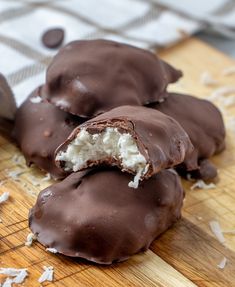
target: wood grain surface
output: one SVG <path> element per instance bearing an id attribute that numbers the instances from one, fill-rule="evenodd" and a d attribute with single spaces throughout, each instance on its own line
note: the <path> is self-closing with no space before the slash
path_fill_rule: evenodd
<path id="1" fill-rule="evenodd" d="M 151 249 L 145 253 L 134 256 L 126 262 L 105 267 L 89 263 L 82 260 L 75 260 L 46 252 L 44 247 L 36 242 L 30 247 L 25 246 L 26 237 L 29 232 L 27 220 L 29 208 L 34 204 L 38 192 L 53 182 L 41 180 L 46 176 L 36 168 L 27 168 L 19 151 L 7 137 L 0 135 L 0 194 L 6 191 L 10 191 L 10 197 L 8 201 L 0 205 L 0 263 L 0 267 L 28 268 L 29 274 L 23 286 L 41 286 L 37 281 L 43 271 L 43 266 L 54 266 L 54 282 L 45 282 L 42 286 L 142 286 L 235 286 L 235 235 L 226 233 L 225 237 L 226 241 L 224 245 L 217 241 L 209 226 L 210 220 L 215 220 L 220 223 L 222 230 L 235 230 L 235 120 L 235 108 L 222 106 L 224 117 L 227 123 L 227 150 L 212 159 L 219 169 L 219 179 L 214 190 L 189 190 L 192 183 L 183 181 L 186 193 L 182 220 L 151 244 Z M 170 88 L 175 91 L 193 94 L 206 99 L 217 87 L 226 85 L 235 85 L 235 75 L 227 76 L 222 76 L 222 70 L 229 66 L 235 66 L 235 62 L 226 56 L 203 43 L 194 39 L 190 39 L 160 54 L 163 58 L 184 71 L 185 76 L 181 81 Z M 218 82 L 216 87 L 207 87 L 201 84 L 200 76 L 205 70 L 209 71 Z M 228 263 L 222 271 L 217 266 L 225 256 Z M 20 171 L 19 176 L 15 179 L 8 175 L 13 171 Z M 4 280 L 4 276 L 0 274 L 0 282 Z"/>

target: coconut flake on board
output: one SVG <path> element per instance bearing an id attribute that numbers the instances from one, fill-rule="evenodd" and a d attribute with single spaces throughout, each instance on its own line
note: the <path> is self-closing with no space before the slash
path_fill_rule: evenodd
<path id="1" fill-rule="evenodd" d="M 33 240 L 34 242 L 37 238 L 36 235 L 32 234 L 34 233 L 29 233 L 27 236 L 25 244 L 25 246 L 29 246 L 28 247 L 32 246 Z"/>
<path id="2" fill-rule="evenodd" d="M 223 258 L 219 264 L 216 266 L 220 269 L 224 269 L 227 263 L 227 259 L 228 258 L 224 257 Z"/>
<path id="3" fill-rule="evenodd" d="M 211 74 L 207 71 L 205 71 L 201 74 L 200 79 L 200 81 L 203 85 L 208 86 L 213 86 L 218 84 L 218 81 L 213 78 Z"/>
<path id="4" fill-rule="evenodd" d="M 44 271 L 38 280 L 39 283 L 42 283 L 46 281 L 53 281 L 54 269 L 52 266 L 43 266 Z"/>
<path id="5" fill-rule="evenodd" d="M 198 180 L 197 182 L 193 184 L 190 188 L 191 190 L 198 189 L 202 189 L 207 190 L 216 188 L 216 185 L 213 183 L 206 184 L 203 180 Z"/>
<path id="6" fill-rule="evenodd" d="M 230 66 L 232 67 L 228 67 L 223 70 L 222 73 L 224 76 L 228 76 L 234 74 L 235 74 L 235 66 Z"/>
<path id="7" fill-rule="evenodd" d="M 210 227 L 216 238 L 217 238 L 219 242 L 223 244 L 225 243 L 225 239 L 219 223 L 219 222 L 214 220 L 209 222 Z"/>
<path id="8" fill-rule="evenodd" d="M 4 192 L 4 193 L 0 195 L 0 203 L 2 203 L 8 200 L 9 196 L 9 192 Z"/>
<path id="9" fill-rule="evenodd" d="M 234 94 L 235 92 L 235 86 L 224 86 L 219 88 L 215 90 L 214 90 L 209 98 L 209 99 L 214 100 L 216 100 L 222 97 L 227 95 Z"/>
<path id="10" fill-rule="evenodd" d="M 13 283 L 18 284 L 19 284 L 23 283 L 25 279 L 28 275 L 28 273 L 27 269 L 23 269 L 9 268 L 0 268 L 0 274 L 6 275 L 8 276 L 2 285 L 2 287 L 11 287 Z"/>

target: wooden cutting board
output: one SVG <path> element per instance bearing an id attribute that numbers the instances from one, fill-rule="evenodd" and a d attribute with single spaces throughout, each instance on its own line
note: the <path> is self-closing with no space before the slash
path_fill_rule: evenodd
<path id="1" fill-rule="evenodd" d="M 29 276 L 23 286 L 41 286 L 37 281 L 43 270 L 43 266 L 53 266 L 55 271 L 53 283 L 45 282 L 43 286 L 142 286 L 170 286 L 174 287 L 185 286 L 235 286 L 235 235 L 224 234 L 227 242 L 223 245 L 217 241 L 210 229 L 209 222 L 214 219 L 219 222 L 223 230 L 235 230 L 235 126 L 234 122 L 234 131 L 228 129 L 227 142 L 227 151 L 213 158 L 219 169 L 219 180 L 215 189 L 207 190 L 189 190 L 192 183 L 184 182 L 186 194 L 182 220 L 154 242 L 146 253 L 137 255 L 125 262 L 106 267 L 96 265 L 80 260 L 75 261 L 60 255 L 56 255 L 46 252 L 44 247 L 36 242 L 31 248 L 24 245 L 26 237 L 29 232 L 27 218 L 29 208 L 33 205 L 40 190 L 47 186 L 52 182 L 42 180 L 46 175 L 35 168 L 27 169 L 21 156 L 17 159 L 20 152 L 11 142 L 4 137 L 0 137 L 0 178 L 3 182 L 0 188 L 0 193 L 7 191 L 11 192 L 9 200 L 0 206 L 0 254 L 0 267 L 28 268 Z M 235 65 L 233 60 L 196 39 L 190 39 L 160 54 L 163 58 L 184 71 L 185 77 L 178 83 L 171 87 L 172 90 L 191 93 L 200 97 L 208 97 L 216 87 L 211 88 L 203 86 L 200 82 L 200 74 L 206 70 L 210 71 L 219 82 L 217 87 L 235 84 L 235 75 L 224 77 L 221 70 L 229 66 Z M 231 122 L 232 117 L 235 113 L 235 109 L 228 106 L 225 110 L 227 119 Z M 228 262 L 224 270 L 220 270 L 217 266 L 225 256 Z M 13 170 L 22 172 L 15 179 L 9 176 Z"/>

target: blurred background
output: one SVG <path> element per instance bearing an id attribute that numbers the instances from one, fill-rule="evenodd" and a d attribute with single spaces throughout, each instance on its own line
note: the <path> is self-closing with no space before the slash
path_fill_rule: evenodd
<path id="1" fill-rule="evenodd" d="M 207 42 L 231 56 L 235 58 L 235 0 L 229 0 L 121 0 L 117 1 L 111 0 L 32 0 L 0 0 L 0 73 L 4 74 L 15 95 L 17 104 L 20 105 L 25 98 L 35 87 L 44 82 L 45 78 L 45 70 L 54 55 L 60 47 L 73 40 L 101 38 L 110 39 L 127 43 L 154 51 L 167 48 L 193 35 Z M 59 32 L 56 33 L 55 28 L 60 28 Z"/>

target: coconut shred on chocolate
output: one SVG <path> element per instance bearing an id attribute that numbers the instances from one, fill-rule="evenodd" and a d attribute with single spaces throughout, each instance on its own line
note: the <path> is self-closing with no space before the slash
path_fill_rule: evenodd
<path id="1" fill-rule="evenodd" d="M 55 156 L 56 164 L 67 172 L 76 172 L 92 166 L 102 165 L 117 166 L 123 171 L 126 171 L 135 175 L 134 180 L 129 183 L 130 187 L 138 188 L 139 180 L 147 179 L 163 169 L 172 167 L 184 161 L 184 157 L 193 152 L 193 147 L 187 134 L 179 124 L 173 119 L 160 112 L 144 107 L 123 106 L 114 109 L 86 122 L 75 129 L 65 142 L 56 151 Z M 188 166 L 189 170 L 195 168 L 194 166 Z"/>
<path id="2" fill-rule="evenodd" d="M 106 40 L 82 40 L 72 42 L 62 48 L 54 58 L 47 71 L 46 76 L 46 84 L 43 90 L 43 96 L 54 105 L 72 114 L 86 118 L 91 118 L 119 106 L 126 105 L 133 105 L 140 106 L 161 100 L 167 96 L 166 89 L 169 84 L 177 81 L 182 75 L 181 71 L 175 69 L 168 64 L 161 60 L 154 54 L 148 51 L 128 45 Z"/>
<path id="3" fill-rule="evenodd" d="M 185 175 L 188 173 L 195 178 L 201 178 L 204 180 L 210 180 L 217 176 L 217 169 L 208 159 L 213 155 L 222 152 L 225 148 L 225 128 L 222 116 L 220 112 L 212 102 L 191 96 L 182 94 L 170 93 L 166 100 L 160 104 L 156 103 L 148 106 L 153 108 L 175 119 L 182 126 L 189 136 L 191 141 L 194 145 L 194 149 L 193 153 L 187 155 L 183 164 L 176 168 L 181 174 Z M 194 170 L 188 170 L 187 166 L 191 166 L 191 164 L 198 167 Z"/>
<path id="4" fill-rule="evenodd" d="M 31 209 L 29 217 L 29 226 L 33 233 L 37 236 L 37 240 L 47 247 L 52 248 L 58 252 L 71 257 L 80 257 L 98 263 L 107 264 L 128 259 L 131 255 L 148 249 L 153 240 L 167 229 L 180 218 L 184 194 L 178 175 L 167 170 L 162 171 L 142 183 L 137 190 L 127 187 L 128 183 L 131 179 L 131 175 L 112 168 L 104 170 L 96 169 L 89 171 L 74 173 L 62 181 L 49 187 L 41 192 L 38 197 L 35 206 Z"/>

